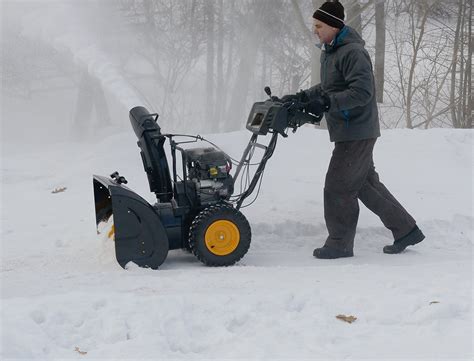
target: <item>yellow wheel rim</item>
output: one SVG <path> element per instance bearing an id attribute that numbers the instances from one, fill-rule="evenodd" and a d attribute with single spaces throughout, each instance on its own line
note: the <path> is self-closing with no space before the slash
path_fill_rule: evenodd
<path id="1" fill-rule="evenodd" d="M 240 234 L 239 230 L 236 225 L 232 222 L 227 220 L 219 220 L 214 222 L 210 225 L 206 231 L 205 236 L 205 242 L 207 247 L 210 252 L 216 255 L 221 256 L 225 256 L 231 254 L 237 247 L 240 241 Z"/>

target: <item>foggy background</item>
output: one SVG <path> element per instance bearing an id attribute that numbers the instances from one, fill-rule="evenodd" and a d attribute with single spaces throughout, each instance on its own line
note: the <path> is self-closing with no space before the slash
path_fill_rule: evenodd
<path id="1" fill-rule="evenodd" d="M 129 130 L 128 110 L 140 104 L 160 114 L 159 122 L 165 132 L 214 133 L 243 129 L 251 103 L 265 99 L 264 86 L 270 85 L 275 95 L 282 95 L 304 89 L 319 82 L 319 54 L 311 29 L 313 12 L 323 1 L 307 0 L 166 0 L 21 1 L 1 0 L 1 137 L 3 150 L 60 141 L 95 141 L 115 132 Z M 472 128 L 472 2 L 468 0 L 371 0 L 351 1 L 342 1 L 346 9 L 346 22 L 360 31 L 373 60 L 382 128 L 420 128 L 443 127 Z"/>

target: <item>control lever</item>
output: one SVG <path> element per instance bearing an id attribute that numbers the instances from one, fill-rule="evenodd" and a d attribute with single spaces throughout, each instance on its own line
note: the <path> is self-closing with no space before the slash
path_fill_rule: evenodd
<path id="1" fill-rule="evenodd" d="M 270 100 L 275 102 L 276 101 L 280 101 L 280 99 L 276 96 L 272 96 L 272 92 L 270 87 L 268 86 L 267 85 L 264 89 L 265 93 L 269 96 Z"/>

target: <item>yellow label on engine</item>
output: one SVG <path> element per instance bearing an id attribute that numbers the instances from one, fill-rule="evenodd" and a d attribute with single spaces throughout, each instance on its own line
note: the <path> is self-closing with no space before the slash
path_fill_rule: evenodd
<path id="1" fill-rule="evenodd" d="M 213 167 L 209 169 L 210 175 L 210 176 L 214 177 L 218 175 L 218 169 L 215 167 Z"/>

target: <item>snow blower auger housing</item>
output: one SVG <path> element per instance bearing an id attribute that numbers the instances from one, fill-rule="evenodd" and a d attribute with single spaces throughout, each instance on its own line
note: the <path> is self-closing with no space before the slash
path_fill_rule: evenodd
<path id="1" fill-rule="evenodd" d="M 126 186 L 127 180 L 116 171 L 108 177 L 93 176 L 94 195 L 97 226 L 113 217 L 113 225 L 110 234 L 115 240 L 115 252 L 118 263 L 124 268 L 131 261 L 139 266 L 157 269 L 165 260 L 169 250 L 184 249 L 191 251 L 200 261 L 209 266 L 230 266 L 240 260 L 248 251 L 251 240 L 250 224 L 240 210 L 245 199 L 250 196 L 261 179 L 267 162 L 274 152 L 278 135 L 287 136 L 288 129 L 295 129 L 306 123 L 318 124 L 323 116 L 305 113 L 304 105 L 295 100 L 284 104 L 266 88 L 270 100 L 253 104 L 247 123 L 247 129 L 253 133 L 240 161 L 236 162 L 213 144 L 198 136 L 187 136 L 162 133 L 157 121 L 159 115 L 150 113 L 143 107 L 134 107 L 128 115 L 137 138 L 144 169 L 147 174 L 151 193 L 155 193 L 157 201 L 153 206 Z M 234 195 L 234 180 L 245 173 L 248 178 L 251 165 L 258 166 L 247 186 L 239 195 Z M 183 145 L 200 141 L 208 142 L 212 147 L 184 149 Z M 250 164 L 256 147 L 264 150 L 259 164 Z M 172 175 L 164 148 L 166 140 L 170 146 Z M 267 145 L 257 143 L 258 136 L 272 135 Z M 181 170 L 178 176 L 177 152 L 181 154 Z M 233 163 L 237 165 L 234 177 L 231 173 Z M 184 138 L 188 140 L 175 141 Z"/>

